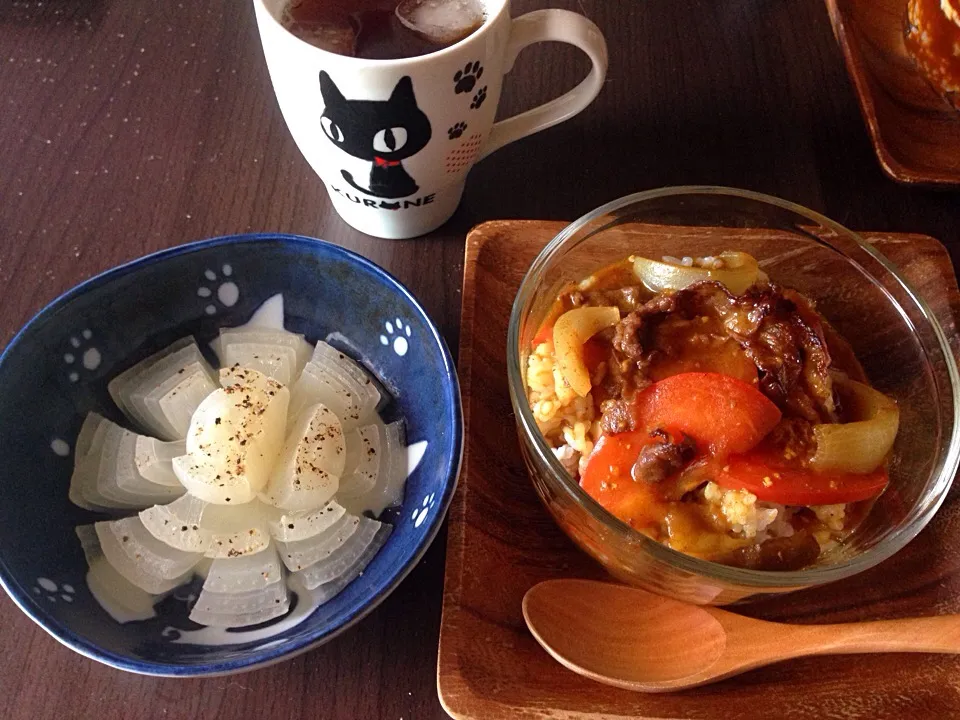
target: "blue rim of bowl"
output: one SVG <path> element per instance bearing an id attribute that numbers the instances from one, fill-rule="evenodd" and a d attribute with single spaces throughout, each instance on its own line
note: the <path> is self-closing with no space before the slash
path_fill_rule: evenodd
<path id="1" fill-rule="evenodd" d="M 878 565 L 906 546 L 931 520 L 945 500 L 960 465 L 960 374 L 952 351 L 941 326 L 927 303 L 902 276 L 898 268 L 856 233 L 823 215 L 792 202 L 758 192 L 721 186 L 694 186 L 665 187 L 631 194 L 609 202 L 569 223 L 540 251 L 523 278 L 512 308 L 508 327 L 507 358 L 508 385 L 514 412 L 526 437 L 531 439 L 538 463 L 551 474 L 568 497 L 584 509 L 598 522 L 645 549 L 658 561 L 686 572 L 720 582 L 751 587 L 759 593 L 818 585 L 843 579 Z M 732 567 L 693 557 L 647 537 L 606 510 L 574 481 L 551 452 L 537 426 L 526 398 L 524 374 L 519 365 L 519 334 L 524 306 L 533 292 L 532 279 L 567 240 L 585 226 L 630 204 L 665 197 L 684 195 L 705 195 L 737 197 L 772 205 L 811 219 L 823 227 L 851 239 L 886 270 L 930 323 L 945 364 L 953 410 L 953 422 L 946 454 L 939 475 L 930 478 L 933 502 L 920 502 L 912 508 L 901 528 L 884 539 L 890 541 L 885 548 L 880 543 L 853 557 L 833 564 L 796 571 L 763 571 Z"/>
<path id="2" fill-rule="evenodd" d="M 351 615 L 339 626 L 326 632 L 311 633 L 290 645 L 261 650 L 251 649 L 256 658 L 252 660 L 241 658 L 214 663 L 189 666 L 130 659 L 104 650 L 64 627 L 54 628 L 27 602 L 28 594 L 22 590 L 0 556 L 0 585 L 23 613 L 60 643 L 86 657 L 114 668 L 144 675 L 167 677 L 190 677 L 225 675 L 266 667 L 292 658 L 324 644 L 352 627 L 372 612 L 390 595 L 418 564 L 435 539 L 442 525 L 459 481 L 463 456 L 463 416 L 458 377 L 447 344 L 432 320 L 412 293 L 387 271 L 360 255 L 329 242 L 300 235 L 277 233 L 253 233 L 217 237 L 184 244 L 134 259 L 94 276 L 60 295 L 32 317 L 10 341 L 0 356 L 0 372 L 10 352 L 34 325 L 46 320 L 68 302 L 88 291 L 139 268 L 159 263 L 170 258 L 228 245 L 274 243 L 315 250 L 318 244 L 328 251 L 343 256 L 382 281 L 409 302 L 422 317 L 442 355 L 445 374 L 454 408 L 454 440 L 457 451 L 448 466 L 448 477 L 452 477 L 440 500 L 440 512 L 432 514 L 428 531 L 407 562 L 372 600 Z"/>

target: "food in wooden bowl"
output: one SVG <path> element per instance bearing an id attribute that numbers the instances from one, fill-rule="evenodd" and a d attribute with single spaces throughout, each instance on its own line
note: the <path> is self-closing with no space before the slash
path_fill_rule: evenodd
<path id="1" fill-rule="evenodd" d="M 681 186 L 627 196 L 578 219 L 556 236 L 533 262 L 515 299 L 507 339 L 508 382 L 523 455 L 538 496 L 562 530 L 619 580 L 690 602 L 723 604 L 762 594 L 789 592 L 847 578 L 873 567 L 900 549 L 928 523 L 943 501 L 960 464 L 959 375 L 943 330 L 929 308 L 888 261 L 854 233 L 816 213 L 777 198 L 726 188 Z"/>
<path id="2" fill-rule="evenodd" d="M 960 110 L 960 0 L 909 0 L 907 8 L 905 47 L 921 73 L 935 89 L 956 109 Z"/>
<path id="3" fill-rule="evenodd" d="M 849 345 L 824 321 L 808 298 L 769 279 L 749 253 L 727 251 L 716 256 L 651 259 L 635 255 L 605 267 L 562 290 L 533 341 L 526 374 L 529 401 L 536 422 L 555 455 L 591 497 L 634 529 L 679 551 L 724 564 L 763 570 L 795 570 L 811 564 L 847 536 L 888 483 L 886 462 L 898 430 L 899 411 L 895 402 L 870 387 Z"/>

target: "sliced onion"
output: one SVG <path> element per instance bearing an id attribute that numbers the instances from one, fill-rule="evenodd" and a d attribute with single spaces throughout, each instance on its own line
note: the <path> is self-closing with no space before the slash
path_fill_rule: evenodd
<path id="1" fill-rule="evenodd" d="M 817 449 L 810 463 L 813 469 L 819 471 L 839 471 L 862 474 L 872 472 L 884 463 L 894 443 L 899 427 L 899 409 L 896 402 L 869 386 L 837 374 L 833 378 L 835 387 L 840 391 L 845 409 L 856 421 L 840 424 L 822 424 L 813 426 Z"/>
<path id="2" fill-rule="evenodd" d="M 189 336 L 180 339 L 169 346 L 146 358 L 117 376 L 108 383 L 108 391 L 118 408 L 128 417 L 138 422 L 141 422 L 129 404 L 129 397 L 131 390 L 137 386 L 140 378 L 164 358 L 177 352 L 195 343 L 193 336 Z"/>
<path id="3" fill-rule="evenodd" d="M 147 394 L 144 400 L 148 416 L 163 424 L 169 430 L 168 438 L 185 438 L 193 414 L 202 401 L 217 388 L 211 374 L 211 370 L 204 360 L 186 365 L 161 383 Z"/>
<path id="4" fill-rule="evenodd" d="M 137 436 L 135 451 L 135 461 L 137 469 L 144 478 L 158 484 L 183 488 L 172 468 L 172 459 L 186 453 L 186 445 L 185 440 L 165 442 L 146 436 Z"/>
<path id="5" fill-rule="evenodd" d="M 306 587 L 311 590 L 320 586 L 336 582 L 344 579 L 348 582 L 361 572 L 384 543 L 392 530 L 390 526 L 368 518 L 360 517 L 357 530 L 344 543 L 340 548 L 328 557 L 313 564 L 298 573 Z"/>
<path id="6" fill-rule="evenodd" d="M 151 595 L 131 583 L 112 567 L 103 555 L 95 529 L 92 525 L 76 527 L 76 533 L 81 542 L 89 569 L 86 576 L 87 585 L 91 593 L 100 605 L 117 621 L 121 623 L 150 619 L 155 616 L 154 604 L 160 600 L 160 596 Z"/>
<path id="7" fill-rule="evenodd" d="M 244 376 L 239 379 L 235 371 L 223 371 L 221 381 L 229 385 L 207 396 L 194 414 L 186 441 L 187 454 L 172 460 L 174 472 L 187 491 L 207 502 L 223 504 L 243 504 L 253 499 L 265 486 L 274 463 L 283 445 L 289 397 L 288 390 L 255 371 L 243 370 Z"/>
<path id="8" fill-rule="evenodd" d="M 77 445 L 80 452 L 75 456 L 75 465 L 71 480 L 69 497 L 76 504 L 89 510 L 120 509 L 135 509 L 161 501 L 172 500 L 183 493 L 183 488 L 178 484 L 174 486 L 155 483 L 142 475 L 137 467 L 136 456 L 137 441 L 143 438 L 92 412 L 83 423 Z"/>
<path id="9" fill-rule="evenodd" d="M 311 361 L 307 363 L 293 389 L 290 411 L 292 416 L 297 416 L 307 407 L 317 404 L 323 404 L 336 414 L 345 431 L 372 419 L 381 398 L 379 391 L 368 373 L 344 354 L 324 342 L 318 342 Z"/>
<path id="10" fill-rule="evenodd" d="M 268 526 L 271 536 L 277 540 L 284 542 L 291 542 L 311 538 L 328 529 L 346 513 L 345 509 L 332 499 L 323 506 L 314 510 L 288 513 L 277 511 L 275 516 L 268 518 Z"/>
<path id="11" fill-rule="evenodd" d="M 700 267 L 683 265 L 640 257 L 634 258 L 634 273 L 649 289 L 655 292 L 666 290 L 679 290 L 701 281 L 710 280 L 722 283 L 732 293 L 739 296 L 757 281 L 759 269 L 756 259 L 747 253 L 730 251 L 726 251 L 717 256 L 725 265 L 719 269 L 709 269 Z"/>
<path id="12" fill-rule="evenodd" d="M 354 496 L 369 492 L 375 487 L 380 473 L 384 444 L 381 439 L 385 434 L 383 423 L 377 423 L 355 429 L 346 435 L 345 440 L 346 451 L 345 456 L 345 466 L 341 480 L 341 493 L 346 496 Z"/>
<path id="13" fill-rule="evenodd" d="M 108 420 L 96 413 L 88 413 L 82 425 L 75 444 L 74 457 L 74 469 L 71 477 L 68 495 L 71 502 L 80 507 L 94 511 L 104 510 L 103 499 L 96 494 L 96 481 L 99 468 L 99 459 Z"/>
<path id="14" fill-rule="evenodd" d="M 260 590 L 283 580 L 283 571 L 277 551 L 272 544 L 260 552 L 240 557 L 213 559 L 202 589 L 218 593 L 242 593 Z"/>
<path id="15" fill-rule="evenodd" d="M 95 528 L 103 553 L 109 563 L 127 580 L 148 593 L 162 594 L 186 582 L 191 574 L 191 570 L 201 557 L 197 554 L 179 551 L 154 538 L 145 528 L 138 516 L 113 521 L 96 523 Z"/>
<path id="16" fill-rule="evenodd" d="M 231 367 L 235 365 L 256 370 L 284 385 L 290 385 L 299 375 L 303 367 L 310 358 L 313 349 L 305 340 L 302 335 L 297 335 L 281 329 L 256 328 L 221 329 L 219 338 L 213 345 L 223 367 Z"/>
<path id="17" fill-rule="evenodd" d="M 214 558 L 235 558 L 258 553 L 266 549 L 270 543 L 270 536 L 263 504 L 255 500 L 239 506 L 214 504 L 208 504 L 202 515 L 201 526 L 211 534 L 211 542 L 204 555 Z"/>
<path id="18" fill-rule="evenodd" d="M 289 610 L 289 594 L 285 582 L 279 581 L 262 588 L 244 592 L 220 593 L 204 588 L 190 613 L 190 619 L 199 624 L 218 627 L 241 627 L 261 623 L 284 614 Z"/>
<path id="19" fill-rule="evenodd" d="M 140 518 L 146 529 L 153 537 L 171 547 L 185 552 L 202 553 L 209 558 L 234 558 L 255 554 L 265 549 L 270 543 L 267 507 L 256 500 L 243 505 L 231 506 L 207 503 L 191 495 L 187 495 L 167 505 L 158 505 L 140 512 Z"/>
<path id="20" fill-rule="evenodd" d="M 101 424 L 105 422 L 105 418 L 96 412 L 91 412 L 86 415 L 74 445 L 74 455 L 76 459 L 80 459 L 88 455 L 93 447 L 93 443 Z"/>
<path id="21" fill-rule="evenodd" d="M 274 466 L 270 479 L 261 497 L 270 504 L 286 510 L 303 511 L 320 507 L 333 497 L 339 486 L 339 475 L 343 471 L 345 455 L 343 431 L 338 417 L 321 403 L 305 409 L 295 423 Z"/>
<path id="22" fill-rule="evenodd" d="M 212 540 L 211 530 L 202 526 L 203 513 L 208 504 L 191 495 L 187 494 L 169 504 L 150 507 L 138 513 L 141 521 L 149 533 L 162 542 L 181 551 L 195 553 L 205 553 L 210 547 Z"/>
<path id="23" fill-rule="evenodd" d="M 346 514 L 325 531 L 311 538 L 287 543 L 277 541 L 281 560 L 291 572 L 302 570 L 328 557 L 338 550 L 359 529 L 360 517 Z"/>
<path id="24" fill-rule="evenodd" d="M 182 339 L 124 372 L 109 384 L 108 388 L 115 401 L 124 412 L 152 435 L 164 440 L 182 439 L 184 427 L 183 418 L 189 419 L 204 395 L 204 388 L 209 393 L 216 388 L 212 370 L 206 362 L 192 337 Z M 176 419 L 180 427 L 174 427 L 171 418 Z"/>
<path id="25" fill-rule="evenodd" d="M 402 420 L 386 425 L 378 421 L 374 426 L 378 432 L 379 453 L 371 454 L 367 445 L 362 446 L 359 456 L 366 461 L 354 470 L 349 464 L 345 467 L 337 499 L 349 512 L 359 515 L 368 511 L 378 516 L 384 509 L 400 504 L 407 475 L 407 459 L 404 428 Z M 373 487 L 369 487 L 369 476 L 375 472 L 375 481 Z M 348 464 L 354 456 L 348 443 Z"/>
<path id="26" fill-rule="evenodd" d="M 556 359 L 560 373 L 573 390 L 581 397 L 585 397 L 591 390 L 590 376 L 583 357 L 583 344 L 598 332 L 606 328 L 616 325 L 620 319 L 620 310 L 615 307 L 580 307 L 566 312 L 558 318 L 554 326 L 553 337 Z"/>
<path id="27" fill-rule="evenodd" d="M 108 421 L 107 427 L 101 452 L 101 457 L 96 487 L 99 495 L 107 499 L 117 507 L 139 508 L 161 501 L 170 501 L 185 493 L 182 486 L 163 485 L 152 482 L 141 475 L 136 462 L 136 446 L 139 436 Z"/>

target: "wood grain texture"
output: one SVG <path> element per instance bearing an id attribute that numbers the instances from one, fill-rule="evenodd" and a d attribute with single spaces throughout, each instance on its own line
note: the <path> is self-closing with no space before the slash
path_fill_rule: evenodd
<path id="1" fill-rule="evenodd" d="M 907 183 L 960 183 L 960 113 L 949 105 L 928 83 L 918 71 L 905 49 L 903 40 L 906 10 L 906 0 L 826 0 L 836 36 L 842 47 L 846 63 L 859 98 L 865 121 L 882 167 L 893 179 Z"/>
<path id="2" fill-rule="evenodd" d="M 251 231 L 295 232 L 321 237 L 364 254 L 409 285 L 454 349 L 458 342 L 464 236 L 473 225 L 494 218 L 570 219 L 624 194 L 664 185 L 710 183 L 751 188 L 798 202 L 850 226 L 925 233 L 943 240 L 960 261 L 959 195 L 889 182 L 876 160 L 822 0 L 643 0 L 511 0 L 514 16 L 548 6 L 584 13 L 602 29 L 610 47 L 611 67 L 602 94 L 581 116 L 494 153 L 471 172 L 462 205 L 450 223 L 426 237 L 404 242 L 382 242 L 353 231 L 333 213 L 324 190 L 293 144 L 271 91 L 250 0 L 2 0 L 0 15 L 0 345 L 46 303 L 84 279 L 144 253 L 215 235 Z M 337 720 L 427 720 L 446 717 L 436 697 L 436 662 L 445 543 L 442 535 L 413 574 L 363 623 L 324 647 L 276 667 L 233 678 L 188 681 L 141 678 L 98 666 L 64 649 L 0 595 L 0 717 L 16 720 L 56 717 L 231 720 L 268 717 Z M 504 84 L 499 116 L 514 114 L 575 85 L 587 72 L 587 61 L 573 48 L 547 44 L 524 51 Z M 491 412 L 492 428 L 504 421 Z"/>
<path id="3" fill-rule="evenodd" d="M 772 623 L 714 607 L 695 606 L 619 584 L 566 578 L 545 581 L 532 587 L 523 598 L 522 610 L 528 629 L 547 652 L 567 668 L 598 682 L 636 692 L 671 692 L 696 687 L 777 662 L 815 655 L 915 652 L 960 654 L 960 614 L 829 624 Z"/>
<path id="4" fill-rule="evenodd" d="M 438 672 L 440 699 L 452 716 L 471 720 L 509 718 L 713 718 L 722 719 L 830 717 L 859 718 L 952 717 L 960 703 L 960 658 L 915 656 L 804 659 L 755 671 L 718 684 L 670 695 L 643 695 L 604 686 L 571 673 L 549 657 L 527 632 L 521 613 L 522 597 L 539 581 L 563 577 L 604 579 L 604 571 L 569 541 L 541 505 L 523 466 L 507 391 L 505 363 L 507 324 L 512 302 L 526 269 L 543 246 L 563 227 L 563 223 L 497 221 L 477 227 L 467 238 L 459 363 L 467 436 L 462 480 L 451 510 Z M 761 619 L 799 623 L 830 623 L 960 612 L 960 557 L 952 550 L 960 540 L 960 489 L 957 485 L 927 529 L 900 553 L 873 569 L 842 582 L 743 606 L 737 611 Z M 949 257 L 942 244 L 927 236 L 866 233 L 862 235 L 891 259 L 929 302 L 956 345 L 960 298 Z"/>

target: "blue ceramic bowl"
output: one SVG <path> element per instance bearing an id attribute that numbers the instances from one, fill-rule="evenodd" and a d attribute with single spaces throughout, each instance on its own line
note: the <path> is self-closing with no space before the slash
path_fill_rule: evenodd
<path id="1" fill-rule="evenodd" d="M 368 260 L 325 242 L 290 235 L 246 235 L 214 239 L 159 252 L 102 274 L 69 291 L 38 314 L 11 342 L 0 359 L 0 581 L 17 606 L 55 638 L 85 656 L 125 670 L 156 675 L 191 676 L 234 672 L 275 662 L 318 645 L 357 622 L 384 600 L 420 559 L 438 531 L 456 486 L 462 452 L 462 419 L 457 377 L 444 341 L 417 301 L 400 283 Z M 384 414 L 405 417 L 408 445 L 427 446 L 416 470 L 408 477 L 403 505 L 384 517 L 395 527 L 387 542 L 360 577 L 329 602 L 311 610 L 295 600 L 289 617 L 231 636 L 211 641 L 186 617 L 198 581 L 158 604 L 156 619 L 120 625 L 93 599 L 85 583 L 86 563 L 73 527 L 101 518 L 72 505 L 66 496 L 73 463 L 72 446 L 85 414 L 94 409 L 120 422 L 106 385 L 116 372 L 191 332 L 203 346 L 221 327 L 242 324 L 268 297 L 283 293 L 286 327 L 315 341 L 338 331 L 348 339 L 347 351 L 367 364 L 394 395 Z"/>

